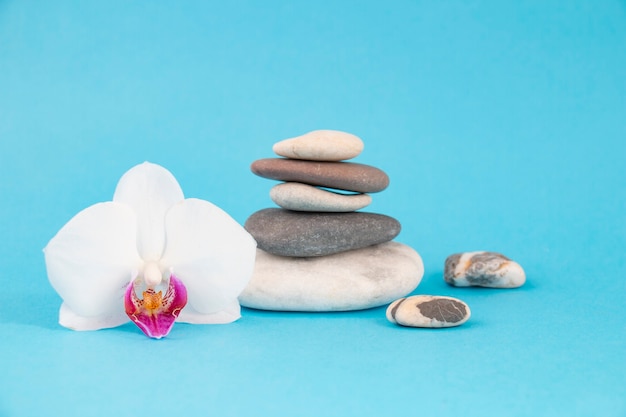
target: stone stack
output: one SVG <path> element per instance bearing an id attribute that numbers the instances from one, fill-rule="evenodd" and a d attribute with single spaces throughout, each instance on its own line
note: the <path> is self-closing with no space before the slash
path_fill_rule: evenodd
<path id="1" fill-rule="evenodd" d="M 346 161 L 359 155 L 363 149 L 363 142 L 356 136 L 338 131 L 320 130 L 276 143 L 272 150 L 280 157 L 256 160 L 251 166 L 252 172 L 262 177 L 283 182 L 271 188 L 270 197 L 281 208 L 266 208 L 251 214 L 244 226 L 256 240 L 258 245 L 255 269 L 250 283 L 240 296 L 241 305 L 251 308 L 282 311 L 342 311 L 363 309 L 384 305 L 413 291 L 423 277 L 423 263 L 418 253 L 408 246 L 392 241 L 400 232 L 400 223 L 392 217 L 381 214 L 356 211 L 371 204 L 371 194 L 384 190 L 389 185 L 389 177 L 381 170 L 372 166 Z"/>

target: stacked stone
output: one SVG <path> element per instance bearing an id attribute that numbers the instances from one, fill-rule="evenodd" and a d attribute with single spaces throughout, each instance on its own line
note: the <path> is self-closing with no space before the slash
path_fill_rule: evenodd
<path id="1" fill-rule="evenodd" d="M 399 233 L 402 226 L 395 218 L 381 214 L 356 211 L 368 206 L 372 200 L 370 194 L 384 190 L 389 185 L 389 177 L 381 170 L 372 166 L 347 161 L 359 155 L 364 147 L 360 138 L 344 132 L 320 130 L 276 143 L 272 150 L 280 157 L 256 160 L 250 167 L 255 175 L 283 182 L 271 188 L 270 197 L 281 208 L 266 208 L 251 214 L 244 226 L 257 242 L 257 258 L 252 279 L 240 297 L 241 304 L 252 308 L 283 311 L 342 311 L 369 308 L 386 304 L 413 291 L 423 277 L 423 263 L 418 253 L 408 246 L 392 241 Z"/>

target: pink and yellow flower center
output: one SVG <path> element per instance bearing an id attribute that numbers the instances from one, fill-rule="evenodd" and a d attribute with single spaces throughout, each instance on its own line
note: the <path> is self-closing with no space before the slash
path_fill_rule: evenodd
<path id="1" fill-rule="evenodd" d="M 162 306 L 162 290 L 157 293 L 152 289 L 147 289 L 149 290 L 143 292 L 143 298 L 142 303 L 143 307 L 149 311 L 150 313 L 154 313 L 154 310 L 156 310 Z"/>
<path id="2" fill-rule="evenodd" d="M 137 294 L 137 290 L 134 286 L 142 286 L 135 282 L 131 282 L 126 289 L 125 298 L 125 310 L 130 319 L 148 336 L 154 338 L 161 338 L 167 335 L 173 326 L 176 319 L 187 302 L 187 292 L 185 287 L 181 281 L 171 274 L 165 296 L 161 290 L 157 292 L 152 288 L 148 288 L 142 292 L 141 299 Z"/>

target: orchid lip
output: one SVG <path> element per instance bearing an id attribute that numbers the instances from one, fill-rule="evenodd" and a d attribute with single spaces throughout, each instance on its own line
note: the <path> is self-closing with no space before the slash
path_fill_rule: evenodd
<path id="1" fill-rule="evenodd" d="M 183 283 L 177 277 L 172 274 L 169 278 L 167 288 L 155 288 L 147 285 L 141 280 L 136 280 L 130 283 L 126 289 L 124 300 L 126 313 L 131 320 L 149 337 L 159 339 L 168 335 L 181 311 L 185 306 L 187 302 L 187 291 Z M 137 295 L 140 291 L 141 296 Z"/>

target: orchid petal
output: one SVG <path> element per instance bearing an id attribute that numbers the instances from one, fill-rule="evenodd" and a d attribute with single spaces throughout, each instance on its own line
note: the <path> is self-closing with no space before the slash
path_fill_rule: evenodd
<path id="1" fill-rule="evenodd" d="M 200 313 L 194 309 L 191 305 L 187 305 L 182 311 L 177 320 L 179 322 L 195 324 L 224 324 L 231 323 L 237 320 L 241 317 L 241 308 L 239 302 L 235 300 L 221 311 L 215 313 L 205 314 Z"/>
<path id="2" fill-rule="evenodd" d="M 136 292 L 135 283 L 129 284 L 126 290 L 124 301 L 126 312 L 128 316 L 147 336 L 158 339 L 167 335 L 170 331 L 175 323 L 176 319 L 187 302 L 187 292 L 185 287 L 182 282 L 172 274 L 169 279 L 169 284 L 166 292 L 163 297 L 162 291 L 156 292 L 151 289 L 144 290 L 142 298 L 138 297 Z"/>
<path id="3" fill-rule="evenodd" d="M 123 312 L 123 297 L 126 286 L 141 263 L 135 245 L 136 218 L 131 208 L 122 204 L 108 202 L 94 205 L 85 209 L 72 218 L 51 240 L 44 250 L 47 272 L 51 284 L 65 302 L 60 312 L 60 321 L 62 325 L 79 330 L 89 330 L 111 326 Z"/>
<path id="4" fill-rule="evenodd" d="M 169 171 L 158 165 L 146 162 L 132 168 L 124 174 L 118 183 L 114 194 L 113 201 L 129 205 L 135 211 L 138 221 L 136 240 L 137 249 L 142 258 L 147 261 L 157 261 L 161 256 L 165 246 L 165 236 L 164 221 L 166 212 L 170 207 L 184 199 L 183 193 L 177 181 Z"/>
<path id="5" fill-rule="evenodd" d="M 95 330 L 117 327 L 129 321 L 129 318 L 122 308 L 116 308 L 109 313 L 94 317 L 85 317 L 77 314 L 68 307 L 66 303 L 62 303 L 59 313 L 59 323 L 65 327 L 74 330 L 82 330 L 80 331 Z"/>
<path id="6" fill-rule="evenodd" d="M 250 280 L 254 266 L 256 242 L 248 232 L 224 211 L 207 201 L 195 199 L 187 199 L 171 208 L 166 217 L 165 225 L 167 240 L 167 246 L 162 259 L 162 263 L 171 267 L 173 272 L 184 282 L 189 294 L 189 303 L 194 310 L 201 315 L 213 314 L 225 310 L 237 313 L 233 309 L 234 302 L 238 304 L 237 298 Z"/>

